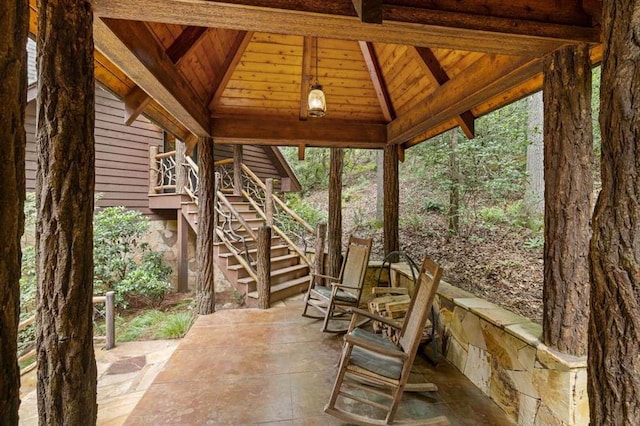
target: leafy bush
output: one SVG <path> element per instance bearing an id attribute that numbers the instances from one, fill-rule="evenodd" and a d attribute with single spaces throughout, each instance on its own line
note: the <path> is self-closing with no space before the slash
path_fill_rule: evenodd
<path id="1" fill-rule="evenodd" d="M 194 315 L 190 312 L 182 312 L 178 313 L 175 313 L 168 315 L 158 328 L 156 336 L 161 339 L 175 339 L 184 337 L 193 323 L 195 319 Z"/>
<path id="2" fill-rule="evenodd" d="M 290 193 L 286 195 L 286 204 L 303 219 L 312 226 L 315 227 L 318 222 L 325 221 L 327 220 L 326 212 L 319 209 L 309 202 L 298 193 Z"/>
<path id="3" fill-rule="evenodd" d="M 478 213 L 479 217 L 487 224 L 494 225 L 502 224 L 507 222 L 507 216 L 505 212 L 502 208 L 498 207 L 486 207 L 481 209 Z"/>

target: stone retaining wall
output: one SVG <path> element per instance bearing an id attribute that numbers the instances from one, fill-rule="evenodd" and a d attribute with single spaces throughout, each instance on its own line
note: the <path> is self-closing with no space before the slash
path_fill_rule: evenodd
<path id="1" fill-rule="evenodd" d="M 546 346 L 540 341 L 542 330 L 541 326 L 527 319 L 442 281 L 434 305 L 439 313 L 438 323 L 441 353 L 480 389 L 489 396 L 510 416 L 520 425 L 589 425 L 589 411 L 587 393 L 586 357 L 575 357 L 560 353 Z M 394 285 L 406 286 L 412 284 L 408 267 L 401 265 L 394 265 L 391 278 Z M 372 263 L 369 268 L 377 271 L 379 264 Z M 378 277 L 377 272 L 368 274 Z"/>

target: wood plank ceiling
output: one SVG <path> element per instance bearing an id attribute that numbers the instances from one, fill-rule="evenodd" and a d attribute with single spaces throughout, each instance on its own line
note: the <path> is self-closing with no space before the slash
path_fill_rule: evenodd
<path id="1" fill-rule="evenodd" d="M 593 47 L 593 61 L 598 62 L 601 55 L 599 20 L 602 2 L 595 0 L 488 0 L 444 1 L 391 0 L 379 1 L 323 0 L 227 0 L 218 2 L 199 0 L 94 0 L 95 14 L 96 75 L 100 81 L 127 101 L 128 120 L 142 112 L 182 139 L 194 143 L 196 136 L 212 136 L 217 143 L 239 143 L 377 148 L 393 143 L 405 148 L 457 126 L 472 138 L 475 119 L 540 89 L 543 55 L 569 43 L 590 43 Z M 307 91 L 316 78 L 324 86 L 328 111 L 324 118 L 308 118 L 306 108 Z"/>

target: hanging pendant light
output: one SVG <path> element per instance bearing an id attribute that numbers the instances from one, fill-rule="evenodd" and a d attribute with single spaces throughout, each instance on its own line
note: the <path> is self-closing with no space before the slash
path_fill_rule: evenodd
<path id="1" fill-rule="evenodd" d="M 323 117 L 326 112 L 326 102 L 325 95 L 323 91 L 323 86 L 319 84 L 318 79 L 318 40 L 316 36 L 315 41 L 315 49 L 316 69 L 315 82 L 310 88 L 308 96 L 308 115 L 311 117 Z"/>

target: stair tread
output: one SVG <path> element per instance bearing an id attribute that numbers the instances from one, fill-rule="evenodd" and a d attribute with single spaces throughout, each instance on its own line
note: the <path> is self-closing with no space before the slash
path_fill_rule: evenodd
<path id="1" fill-rule="evenodd" d="M 280 269 L 272 270 L 270 276 L 272 277 L 286 274 L 290 272 L 293 272 L 308 268 L 308 264 L 302 263 L 301 264 L 295 265 Z M 251 283 L 252 282 L 256 282 L 250 277 L 246 277 L 238 280 L 238 283 L 245 284 Z"/>
<path id="2" fill-rule="evenodd" d="M 285 248 L 289 249 L 287 245 L 275 245 L 271 247 L 272 250 L 277 249 L 281 249 Z M 218 255 L 219 258 L 223 258 L 232 257 L 233 255 L 233 253 L 223 253 Z M 249 253 L 253 253 L 257 252 L 257 249 L 256 248 L 248 250 Z M 217 244 L 219 243 L 215 243 L 213 244 Z"/>
<path id="3" fill-rule="evenodd" d="M 270 259 L 272 263 L 275 262 L 290 259 L 297 258 L 300 256 L 294 253 L 290 253 L 285 255 L 274 257 Z M 237 264 L 239 265 L 232 265 L 227 268 L 229 270 L 236 270 L 243 269 L 243 265 Z M 255 265 L 256 261 L 254 261 L 250 264 Z"/>
<path id="4" fill-rule="evenodd" d="M 307 284 L 312 276 L 308 275 L 306 276 L 300 277 L 292 280 L 277 284 L 271 286 L 271 293 L 274 293 L 278 291 L 299 285 L 303 284 Z M 258 298 L 258 290 L 246 293 L 248 297 L 256 299 Z"/>

